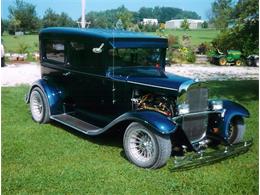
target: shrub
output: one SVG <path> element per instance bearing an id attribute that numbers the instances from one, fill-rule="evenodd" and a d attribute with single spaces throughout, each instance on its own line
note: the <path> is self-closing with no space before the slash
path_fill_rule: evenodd
<path id="1" fill-rule="evenodd" d="M 28 45 L 25 43 L 19 43 L 18 46 L 18 51 L 17 49 L 18 53 L 25 54 L 23 53 L 28 53 L 29 45 Z"/>
<path id="2" fill-rule="evenodd" d="M 189 49 L 186 55 L 186 61 L 189 62 L 194 63 L 196 60 L 196 56 L 194 52 L 190 49 Z"/>
<path id="3" fill-rule="evenodd" d="M 171 48 L 179 48 L 180 47 L 179 38 L 178 36 L 175 36 L 171 34 L 169 35 L 168 36 L 168 47 Z"/>
<path id="4" fill-rule="evenodd" d="M 202 43 L 198 46 L 197 51 L 197 53 L 200 54 L 207 54 L 208 51 L 212 49 L 212 46 L 208 43 Z"/>
<path id="5" fill-rule="evenodd" d="M 148 24 L 144 25 L 139 25 L 140 30 L 144 32 L 156 32 L 156 30 L 160 27 L 158 25 Z"/>
<path id="6" fill-rule="evenodd" d="M 185 30 L 189 30 L 190 24 L 187 19 L 183 19 L 185 20 L 181 23 L 181 28 Z"/>
<path id="7" fill-rule="evenodd" d="M 191 48 L 183 47 L 178 50 L 180 53 L 180 59 L 185 62 L 189 62 L 194 63 L 196 59 L 196 58 L 195 54 Z"/>

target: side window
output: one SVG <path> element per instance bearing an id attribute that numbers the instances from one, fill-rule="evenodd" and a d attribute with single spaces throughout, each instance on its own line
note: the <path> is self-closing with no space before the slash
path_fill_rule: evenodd
<path id="1" fill-rule="evenodd" d="M 54 61 L 60 63 L 64 63 L 65 61 L 65 45 L 63 41 L 53 40 L 47 40 L 45 43 L 45 56 L 44 56 L 46 60 L 49 60 Z"/>
<path id="2" fill-rule="evenodd" d="M 98 68 L 100 65 L 100 54 L 97 54 L 92 51 L 93 47 L 92 47 L 85 43 L 73 41 L 72 40 L 69 44 L 69 62 L 71 65 L 72 66 L 78 67 L 86 69 L 91 68 Z"/>

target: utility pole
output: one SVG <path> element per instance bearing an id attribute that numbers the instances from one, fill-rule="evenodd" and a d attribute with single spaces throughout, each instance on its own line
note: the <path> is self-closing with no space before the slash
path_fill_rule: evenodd
<path id="1" fill-rule="evenodd" d="M 86 28 L 86 24 L 87 25 L 87 29 L 88 28 L 91 22 L 86 22 L 85 15 L 85 0 L 81 0 L 81 22 L 77 22 L 79 26 L 79 27 L 84 28 Z"/>
<path id="2" fill-rule="evenodd" d="M 82 7 L 82 11 L 81 14 L 82 12 L 81 21 L 81 27 L 84 28 L 85 28 L 86 24 L 85 17 L 85 0 L 81 0 Z"/>

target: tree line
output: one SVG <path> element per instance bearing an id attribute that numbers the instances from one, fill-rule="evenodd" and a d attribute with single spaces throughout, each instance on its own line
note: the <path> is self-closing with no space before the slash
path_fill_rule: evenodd
<path id="1" fill-rule="evenodd" d="M 137 11 L 131 11 L 123 6 L 117 8 L 104 11 L 93 11 L 86 14 L 86 19 L 91 23 L 91 27 L 100 28 L 116 28 L 116 23 L 119 19 L 124 29 L 134 28 L 143 18 L 154 18 L 158 19 L 159 23 L 164 23 L 168 20 L 175 19 L 191 18 L 192 19 L 200 19 L 200 16 L 195 12 L 182 10 L 182 9 L 170 7 L 161 7 L 157 6 L 153 8 L 142 7 Z M 16 0 L 14 5 L 9 7 L 9 18 L 1 20 L 2 26 L 2 30 L 8 31 L 11 35 L 16 31 L 20 31 L 32 33 L 34 32 L 38 32 L 40 28 L 43 28 L 55 26 L 65 26 L 74 27 L 78 26 L 77 21 L 80 21 L 80 18 L 76 21 L 72 19 L 69 15 L 63 12 L 59 14 L 50 8 L 45 11 L 43 17 L 38 17 L 36 10 L 36 6 L 30 3 L 26 2 L 22 0 Z"/>

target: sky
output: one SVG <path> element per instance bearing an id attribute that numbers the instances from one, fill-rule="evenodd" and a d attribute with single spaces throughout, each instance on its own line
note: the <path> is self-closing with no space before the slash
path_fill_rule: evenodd
<path id="1" fill-rule="evenodd" d="M 109 9 L 113 9 L 123 5 L 130 11 L 138 11 L 142 7 L 151 7 L 158 6 L 173 7 L 178 8 L 189 11 L 194 11 L 204 19 L 207 19 L 207 13 L 211 7 L 211 3 L 215 0 L 86 0 L 86 13 L 90 11 L 99 11 Z M 81 0 L 23 0 L 26 2 L 36 5 L 36 9 L 38 16 L 42 17 L 46 9 L 51 8 L 58 13 L 64 12 L 66 13 L 75 20 L 79 18 L 81 14 Z M 1 0 L 1 18 L 7 19 L 9 14 L 8 9 L 9 6 L 14 4 L 15 0 Z"/>

